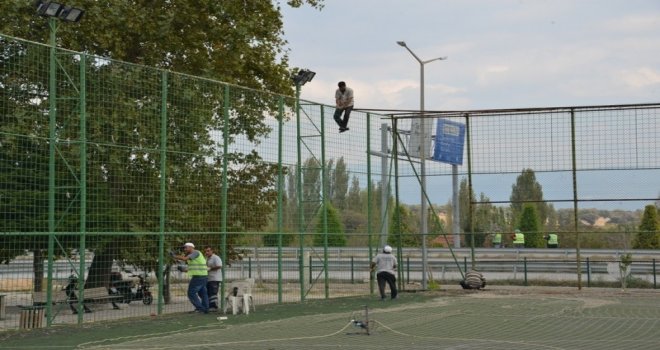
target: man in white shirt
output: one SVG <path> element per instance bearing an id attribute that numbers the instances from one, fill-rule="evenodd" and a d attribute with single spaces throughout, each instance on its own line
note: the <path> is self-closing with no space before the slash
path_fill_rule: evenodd
<path id="1" fill-rule="evenodd" d="M 334 119 L 339 126 L 339 132 L 341 133 L 350 129 L 347 126 L 349 120 L 350 114 L 353 108 L 354 102 L 353 89 L 347 87 L 345 82 L 341 81 L 338 84 L 338 88 L 335 93 L 336 105 L 336 109 L 334 115 Z M 341 118 L 342 113 L 344 114 L 344 119 Z"/>
<path id="2" fill-rule="evenodd" d="M 209 246 L 206 246 L 204 252 L 207 259 L 206 262 L 208 270 L 208 275 L 207 290 L 209 301 L 209 309 L 213 311 L 217 311 L 219 307 L 218 304 L 218 296 L 219 286 L 222 281 L 222 274 L 221 270 L 222 266 L 222 261 L 220 257 L 214 253 L 213 248 Z"/>
<path id="3" fill-rule="evenodd" d="M 386 300 L 385 287 L 386 283 L 389 285 L 391 294 L 391 299 L 396 299 L 398 292 L 396 286 L 396 277 L 397 259 L 392 253 L 392 247 L 388 245 L 385 245 L 382 252 L 378 254 L 371 262 L 371 271 L 376 271 L 376 274 L 381 300 Z"/>

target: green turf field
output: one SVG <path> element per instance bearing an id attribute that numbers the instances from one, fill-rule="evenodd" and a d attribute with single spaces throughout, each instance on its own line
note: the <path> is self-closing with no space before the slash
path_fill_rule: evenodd
<path id="1" fill-rule="evenodd" d="M 375 298 L 365 297 L 336 299 L 296 304 L 262 306 L 249 315 L 228 316 L 227 320 L 217 321 L 218 314 L 201 315 L 187 314 L 91 324 L 83 327 L 66 326 L 22 332 L 13 331 L 1 334 L 0 349 L 208 349 L 230 348 L 241 349 L 472 349 L 660 349 L 660 295 L 654 291 L 639 292 L 603 291 L 593 292 L 564 288 L 548 289 L 522 288 L 518 289 L 494 289 L 475 293 L 456 290 L 420 293 L 404 293 L 399 300 L 382 302 Z M 365 321 L 364 304 L 369 306 L 369 335 L 350 320 Z"/>

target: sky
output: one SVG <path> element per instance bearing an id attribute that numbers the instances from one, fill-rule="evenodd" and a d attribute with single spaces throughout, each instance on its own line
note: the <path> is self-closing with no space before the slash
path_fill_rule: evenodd
<path id="1" fill-rule="evenodd" d="M 660 102 L 660 0 L 327 0 L 321 11 L 306 6 L 296 10 L 283 5 L 284 37 L 288 42 L 290 66 L 310 69 L 318 73 L 313 81 L 303 86 L 301 98 L 332 105 L 337 82 L 342 80 L 355 90 L 355 108 L 419 110 L 420 105 L 420 65 L 408 51 L 395 43 L 402 40 L 423 61 L 447 55 L 447 60 L 431 62 L 425 65 L 425 110 L 455 110 L 602 105 Z M 507 200 L 516 177 L 512 175 L 504 181 L 500 178 L 484 183 L 492 200 Z M 616 184 L 608 184 L 609 174 L 601 174 L 603 187 L 585 179 L 582 196 L 589 198 L 612 198 L 612 193 L 598 192 L 604 188 L 617 188 Z M 566 180 L 547 178 L 544 185 L 550 199 L 573 198 Z M 430 187 L 443 191 L 433 201 L 442 203 L 451 197 L 450 179 L 431 179 Z M 636 202 L 611 202 L 592 204 L 610 209 L 637 209 L 645 203 Z M 660 182 L 652 179 L 656 174 L 645 172 L 635 190 Z M 420 202 L 418 191 L 403 191 L 410 195 L 402 201 L 411 203 Z M 573 203 L 557 203 L 558 207 L 569 206 Z"/>
<path id="2" fill-rule="evenodd" d="M 343 80 L 355 90 L 356 108 L 419 109 L 420 64 L 397 41 L 402 40 L 423 60 L 446 56 L 447 60 L 425 64 L 425 109 L 430 110 L 449 110 L 615 104 L 658 102 L 660 97 L 660 1 L 654 0 L 327 0 L 321 12 L 308 6 L 296 9 L 283 6 L 284 36 L 288 42 L 290 66 L 308 68 L 317 73 L 315 79 L 303 87 L 302 99 L 333 104 L 337 81 Z"/>

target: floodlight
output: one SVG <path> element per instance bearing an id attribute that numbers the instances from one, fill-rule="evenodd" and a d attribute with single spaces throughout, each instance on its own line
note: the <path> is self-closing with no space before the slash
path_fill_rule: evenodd
<path id="1" fill-rule="evenodd" d="M 304 76 L 305 82 L 310 82 L 314 77 L 316 73 L 312 71 L 308 70 L 307 69 L 304 73 Z"/>
<path id="2" fill-rule="evenodd" d="M 406 47 L 406 43 L 403 41 L 397 41 L 397 44 L 403 47 Z"/>
<path id="3" fill-rule="evenodd" d="M 37 13 L 40 15 L 50 17 L 57 17 L 60 13 L 64 6 L 61 4 L 57 2 L 49 1 L 51 2 L 42 2 L 38 3 L 37 8 Z"/>
<path id="4" fill-rule="evenodd" d="M 59 18 L 65 21 L 72 22 L 78 22 L 82 17 L 84 13 L 85 12 L 81 9 L 69 6 L 65 6 L 62 10 L 59 15 Z"/>
<path id="5" fill-rule="evenodd" d="M 303 85 L 306 83 L 311 81 L 314 77 L 316 73 L 307 69 L 302 69 L 298 71 L 297 75 L 293 76 L 292 78 L 295 84 L 298 85 Z"/>

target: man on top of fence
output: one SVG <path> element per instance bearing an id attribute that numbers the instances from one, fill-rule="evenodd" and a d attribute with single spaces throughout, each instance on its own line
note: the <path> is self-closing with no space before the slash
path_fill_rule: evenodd
<path id="1" fill-rule="evenodd" d="M 338 88 L 335 93 L 336 105 L 336 109 L 334 115 L 334 119 L 339 127 L 339 132 L 341 133 L 349 130 L 349 128 L 347 127 L 350 115 L 354 105 L 354 100 L 353 89 L 347 87 L 345 81 L 340 81 L 338 84 Z M 344 119 L 341 118 L 342 112 L 344 113 Z"/>

